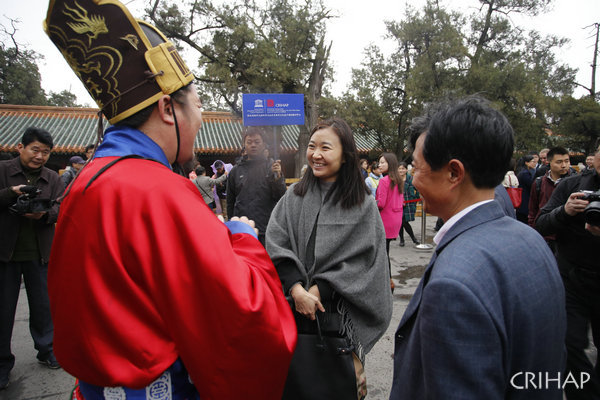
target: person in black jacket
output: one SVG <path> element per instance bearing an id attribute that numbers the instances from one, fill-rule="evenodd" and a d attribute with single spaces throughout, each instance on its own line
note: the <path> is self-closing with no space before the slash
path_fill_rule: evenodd
<path id="1" fill-rule="evenodd" d="M 519 183 L 519 187 L 523 188 L 522 195 L 522 201 L 520 206 L 516 210 L 516 216 L 518 220 L 526 224 L 528 223 L 528 210 L 531 187 L 534 179 L 536 160 L 532 155 L 524 155 L 519 161 L 517 171 L 517 178 Z"/>
<path id="2" fill-rule="evenodd" d="M 266 228 L 273 208 L 286 191 L 285 180 L 282 173 L 280 160 L 273 161 L 264 157 L 265 144 L 262 130 L 257 127 L 251 127 L 245 132 L 243 140 L 245 154 L 237 165 L 232 168 L 229 174 L 227 188 L 227 214 L 229 218 L 233 216 L 245 216 L 255 221 L 255 225 L 259 232 L 259 240 L 264 245 Z"/>
<path id="3" fill-rule="evenodd" d="M 540 213 L 535 222 L 536 229 L 544 236 L 556 234 L 556 256 L 566 292 L 567 326 L 566 344 L 567 350 L 567 373 L 571 373 L 577 379 L 581 377 L 590 380 L 579 389 L 571 385 L 566 385 L 565 390 L 568 399 L 600 399 L 600 385 L 599 364 L 593 365 L 584 351 L 588 346 L 588 327 L 591 323 L 594 345 L 600 348 L 600 266 L 598 249 L 600 245 L 600 227 L 585 222 L 585 210 L 590 202 L 581 198 L 585 195 L 582 190 L 595 191 L 600 190 L 600 150 L 594 155 L 593 169 L 566 178 L 558 184 L 547 203 L 541 208 Z"/>
<path id="4" fill-rule="evenodd" d="M 15 357 L 11 350 L 11 340 L 13 327 L 22 278 L 25 284 L 29 305 L 29 326 L 39 362 L 50 369 L 61 368 L 53 353 L 53 324 L 50 312 L 47 283 L 48 262 L 54 234 L 54 227 L 59 211 L 59 204 L 54 202 L 49 209 L 25 210 L 12 207 L 20 196 L 25 194 L 24 186 L 35 186 L 41 191 L 36 198 L 42 199 L 55 200 L 64 192 L 64 185 L 56 172 L 45 167 L 53 147 L 53 140 L 49 132 L 34 127 L 26 129 L 18 146 L 19 156 L 14 159 L 0 162 L 0 389 L 7 388 L 9 381 L 9 374 L 15 363 Z"/>
<path id="5" fill-rule="evenodd" d="M 62 181 L 65 188 L 66 188 L 79 172 L 83 167 L 87 161 L 84 161 L 82 157 L 78 156 L 74 156 L 69 159 L 69 166 L 72 168 L 68 168 L 60 177 Z"/>

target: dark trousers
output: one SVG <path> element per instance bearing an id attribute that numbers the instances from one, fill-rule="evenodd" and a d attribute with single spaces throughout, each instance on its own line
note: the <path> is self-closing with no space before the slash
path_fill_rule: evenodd
<path id="1" fill-rule="evenodd" d="M 391 279 L 391 263 L 389 254 L 390 244 L 394 239 L 387 239 L 386 237 L 386 252 L 388 261 L 388 265 L 390 276 Z"/>
<path id="2" fill-rule="evenodd" d="M 567 332 L 566 336 L 567 358 L 567 373 L 571 373 L 579 383 L 582 371 L 590 375 L 590 380 L 580 388 L 568 383 L 565 387 L 565 392 L 568 400 L 584 400 L 600 399 L 600 372 L 598 360 L 594 366 L 584 351 L 589 345 L 588 333 L 591 325 L 593 341 L 596 347 L 600 349 L 600 275 L 592 276 L 579 269 L 571 269 L 567 271 L 563 269 L 561 274 L 565 288 L 567 317 Z"/>
<path id="3" fill-rule="evenodd" d="M 404 215 L 403 213 L 403 218 L 401 227 L 399 235 L 401 243 L 402 242 L 404 242 L 404 230 L 407 230 L 406 231 L 412 240 L 412 241 L 416 243 L 417 241 L 416 236 L 415 238 L 414 233 L 409 221 L 406 220 Z"/>
<path id="4" fill-rule="evenodd" d="M 38 352 L 37 358 L 44 359 L 52 351 L 53 339 L 53 325 L 50 312 L 47 284 L 47 278 L 48 264 L 37 261 L 28 261 L 24 262 L 0 262 L 0 374 L 7 374 L 14 366 L 15 358 L 11 351 L 11 340 L 22 275 L 26 288 L 29 307 L 29 327 L 35 348 Z"/>

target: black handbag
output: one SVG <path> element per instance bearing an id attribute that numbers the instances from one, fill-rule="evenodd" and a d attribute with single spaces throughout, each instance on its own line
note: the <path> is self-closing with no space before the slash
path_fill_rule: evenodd
<path id="1" fill-rule="evenodd" d="M 291 362 L 282 400 L 357 400 L 356 378 L 352 353 L 354 348 L 346 338 L 340 337 L 326 336 L 322 334 L 319 320 L 318 311 L 316 316 L 317 334 L 309 334 L 299 333 L 296 349 Z"/>

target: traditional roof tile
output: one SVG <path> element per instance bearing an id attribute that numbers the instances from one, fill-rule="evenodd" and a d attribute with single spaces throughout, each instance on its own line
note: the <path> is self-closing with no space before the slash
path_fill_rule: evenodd
<path id="1" fill-rule="evenodd" d="M 25 129 L 31 126 L 39 127 L 48 131 L 52 134 L 55 143 L 54 152 L 67 154 L 74 153 L 83 153 L 87 145 L 96 142 L 96 136 L 98 120 L 98 108 L 78 108 L 43 106 L 32 106 L 0 104 L 0 152 L 15 152 Z M 216 112 L 204 111 L 203 116 L 203 124 L 195 140 L 195 152 L 202 154 L 238 154 L 241 148 L 243 124 L 241 119 L 227 112 Z M 286 154 L 294 154 L 297 150 L 297 140 L 300 127 L 295 125 L 282 126 L 281 148 L 279 152 Z M 354 135 L 359 152 L 365 153 L 375 148 L 379 147 L 374 137 L 366 137 L 362 135 Z M 104 126 L 109 125 L 104 119 Z"/>

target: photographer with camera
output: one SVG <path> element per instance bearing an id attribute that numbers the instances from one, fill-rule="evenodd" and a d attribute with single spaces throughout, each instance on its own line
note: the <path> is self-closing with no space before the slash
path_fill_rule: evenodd
<path id="1" fill-rule="evenodd" d="M 10 370 L 14 367 L 15 358 L 11 351 L 11 338 L 22 275 L 26 287 L 30 311 L 30 329 L 35 347 L 38 351 L 37 357 L 40 363 L 52 369 L 60 367 L 53 354 L 53 325 L 50 313 L 47 285 L 47 271 L 54 231 L 54 225 L 58 217 L 59 205 L 53 202 L 65 189 L 57 173 L 44 166 L 49 158 L 53 143 L 52 137 L 47 131 L 37 128 L 27 128 L 18 147 L 19 156 L 11 160 L 0 161 L 0 244 L 0 390 L 8 385 Z"/>
<path id="2" fill-rule="evenodd" d="M 600 227 L 597 217 L 600 195 L 600 146 L 594 157 L 592 169 L 564 179 L 555 189 L 547 203 L 541 208 L 540 214 L 536 220 L 536 228 L 543 236 L 556 234 L 556 256 L 566 292 L 567 326 L 566 346 L 567 350 L 567 372 L 571 372 L 573 376 L 580 377 L 582 373 L 590 375 L 590 379 L 580 390 L 569 384 L 565 389 L 568 400 L 600 398 L 600 378 L 598 371 L 585 354 L 585 350 L 588 346 L 588 327 L 591 323 L 594 345 L 600 347 L 600 260 L 598 250 L 600 246 Z"/>

